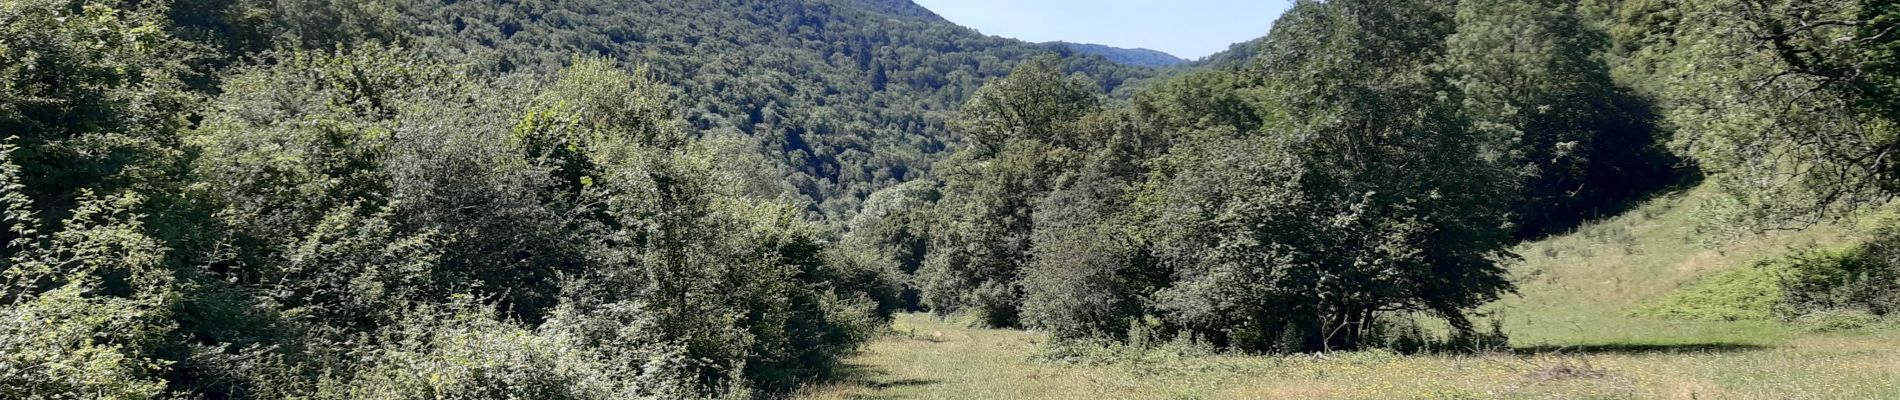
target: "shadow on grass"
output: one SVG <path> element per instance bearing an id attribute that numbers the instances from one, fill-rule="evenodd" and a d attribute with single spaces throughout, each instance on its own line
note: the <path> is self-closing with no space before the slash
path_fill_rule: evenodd
<path id="1" fill-rule="evenodd" d="M 849 394 L 846 398 L 859 400 L 888 399 L 896 399 L 896 396 L 878 393 L 891 389 L 937 385 L 942 381 L 930 379 L 891 379 L 889 371 L 858 364 L 844 364 L 834 371 L 830 377 L 819 384 L 828 385 L 844 386 L 867 389 L 860 393 Z"/>
<path id="2" fill-rule="evenodd" d="M 1545 345 L 1515 348 L 1514 352 L 1521 355 L 1593 355 L 1597 354 L 1618 355 L 1697 353 L 1731 353 L 1767 350 L 1772 347 L 1753 344 L 1717 342 L 1719 343 L 1653 344 L 1636 344 L 1622 343 L 1558 346 Z"/>

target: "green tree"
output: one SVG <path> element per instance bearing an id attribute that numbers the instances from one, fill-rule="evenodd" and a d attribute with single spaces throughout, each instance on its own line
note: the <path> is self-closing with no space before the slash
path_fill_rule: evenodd
<path id="1" fill-rule="evenodd" d="M 1463 101 L 1462 111 L 1471 118 L 1473 131 L 1492 144 L 1482 150 L 1517 168 L 1521 202 L 1513 208 L 1520 238 L 1562 232 L 1590 217 L 1612 215 L 1633 200 L 1670 181 L 1672 162 L 1655 135 L 1654 116 L 1640 100 L 1618 87 L 1611 79 L 1609 67 L 1598 57 L 1608 40 L 1586 27 L 1574 1 L 1479 0 L 1459 2 L 1457 16 L 1458 32 L 1449 38 L 1446 67 Z"/>
<path id="2" fill-rule="evenodd" d="M 74 203 L 82 188 L 106 194 L 129 189 L 151 190 L 175 172 L 180 158 L 177 134 L 187 123 L 182 113 L 193 108 L 198 98 L 185 90 L 180 76 L 191 74 L 185 63 L 204 54 L 192 45 L 167 35 L 163 6 L 135 2 L 48 0 L 26 0 L 1 3 L 0 7 L 0 75 L 0 135 L 18 137 L 15 158 L 26 190 L 38 207 L 58 220 Z"/>
<path id="3" fill-rule="evenodd" d="M 1067 125 L 1100 108 L 1101 104 L 1092 84 L 1084 80 L 1066 76 L 1063 59 L 1053 56 L 1044 56 L 1030 60 L 1006 77 L 985 85 L 975 93 L 963 109 L 964 127 L 960 130 L 972 139 L 973 145 L 992 156 L 1015 140 L 1031 140 L 1069 147 L 1077 146 L 1059 133 Z"/>
<path id="4" fill-rule="evenodd" d="M 933 230 L 931 249 L 919 276 L 923 301 L 938 314 L 972 310 L 989 326 L 1018 326 L 1024 293 L 1020 282 L 1022 269 L 1030 261 L 1036 201 L 1050 189 L 1057 172 L 1069 168 L 1083 143 L 1072 125 L 1101 106 L 1093 87 L 1062 72 L 1062 60 L 1048 56 L 1021 66 L 1008 77 L 984 86 L 965 107 L 965 134 L 975 140 L 971 147 L 937 169 L 947 170 L 945 198 L 938 208 L 940 225 Z"/>
<path id="5" fill-rule="evenodd" d="M 1509 258 L 1502 205 L 1509 192 L 1507 168 L 1481 157 L 1481 136 L 1471 132 L 1454 107 L 1439 99 L 1449 84 L 1432 72 L 1454 27 L 1450 4 L 1372 0 L 1360 1 L 1301 2 L 1276 24 L 1259 66 L 1273 108 L 1257 113 L 1285 117 L 1268 122 L 1263 133 L 1212 131 L 1195 134 L 1175 146 L 1145 191 L 1139 205 L 1156 258 L 1173 273 L 1173 283 L 1155 295 L 1160 314 L 1172 324 L 1234 347 L 1254 351 L 1357 347 L 1385 312 L 1430 312 L 1468 333 L 1473 327 L 1464 313 L 1512 289 L 1499 260 Z"/>
<path id="6" fill-rule="evenodd" d="M 156 397 L 166 389 L 165 377 L 170 365 L 161 357 L 172 331 L 171 309 L 178 301 L 176 279 L 164 263 L 165 248 L 146 233 L 138 211 L 142 198 L 132 194 L 104 197 L 81 192 L 70 218 L 57 225 L 46 224 L 31 210 L 22 182 L 22 168 L 13 162 L 14 145 L 0 145 L 0 207 L 5 210 L 2 227 L 15 238 L 5 245 L 8 256 L 0 260 L 0 396 L 25 399 L 80 398 L 141 399 Z"/>
<path id="7" fill-rule="evenodd" d="M 1672 147 L 1696 160 L 1731 193 L 1732 226 L 1758 228 L 1815 222 L 1862 206 L 1883 202 L 1895 189 L 1894 164 L 1896 109 L 1900 109 L 1893 55 L 1900 42 L 1893 32 L 1900 23 L 1900 5 L 1888 0 L 1782 1 L 1737 0 L 1678 4 L 1676 10 L 1681 20 L 1672 35 L 1674 45 L 1655 51 L 1642 61 L 1667 66 L 1662 97 L 1672 105 L 1669 121 L 1681 127 Z"/>
<path id="8" fill-rule="evenodd" d="M 1025 325 L 1051 332 L 1057 339 L 1122 338 L 1130 325 L 1153 312 L 1147 300 L 1171 278 L 1153 258 L 1146 243 L 1140 240 L 1140 221 L 1129 218 L 1130 201 L 1149 172 L 1147 162 L 1168 150 L 1157 129 L 1133 110 L 1126 108 L 1094 114 L 1078 122 L 1075 131 L 1081 142 L 1093 144 L 1074 166 L 1060 172 L 1052 184 L 1053 189 L 1035 204 L 1032 260 L 1023 273 Z"/>
<path id="9" fill-rule="evenodd" d="M 979 316 L 984 324 L 995 327 L 1014 327 L 1020 323 L 1020 310 L 1023 294 L 1020 279 L 1023 266 L 1030 261 L 1031 239 L 1034 229 L 1034 202 L 1049 186 L 1048 172 L 1060 168 L 1050 161 L 1049 152 L 1059 150 L 1037 140 L 1017 140 L 997 154 L 995 158 L 978 162 L 969 176 L 954 175 L 947 179 L 945 200 L 938 208 L 941 218 L 938 226 L 932 228 L 930 250 L 918 277 L 922 300 L 934 313 L 947 314 L 967 311 Z"/>
<path id="10" fill-rule="evenodd" d="M 919 180 L 878 191 L 871 196 L 849 226 L 849 231 L 841 244 L 848 251 L 868 254 L 877 259 L 863 262 L 889 263 L 904 277 L 917 275 L 929 254 L 932 237 L 930 229 L 933 224 L 936 206 L 943 196 L 935 180 Z M 915 283 L 906 278 L 899 306 L 907 310 L 922 311 L 921 295 Z"/>

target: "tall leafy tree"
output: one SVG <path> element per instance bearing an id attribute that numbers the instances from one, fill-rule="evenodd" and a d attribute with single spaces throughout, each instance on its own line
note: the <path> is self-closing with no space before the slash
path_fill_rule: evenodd
<path id="1" fill-rule="evenodd" d="M 192 73 L 185 63 L 204 54 L 199 47 L 168 35 L 165 9 L 158 5 L 109 1 L 28 0 L 0 3 L 0 70 L 0 136 L 18 138 L 15 157 L 25 189 L 39 206 L 58 215 L 73 206 L 81 188 L 107 193 L 127 189 L 149 189 L 176 172 L 180 157 L 176 133 L 188 124 L 182 113 L 193 108 L 197 96 L 185 90 L 182 78 Z"/>
<path id="2" fill-rule="evenodd" d="M 1483 150 L 1518 169 L 1520 202 L 1513 210 L 1519 236 L 1532 236 L 1560 232 L 1590 217 L 1610 215 L 1669 180 L 1673 163 L 1655 134 L 1655 117 L 1645 103 L 1621 88 L 1611 79 L 1609 67 L 1600 55 L 1608 44 L 1607 39 L 1586 26 L 1575 1 L 1477 0 L 1458 3 L 1457 32 L 1449 38 L 1445 64 L 1463 101 L 1461 110 L 1471 118 L 1472 130 L 1490 144 Z"/>
<path id="3" fill-rule="evenodd" d="M 1013 141 L 1027 140 L 1071 146 L 1059 132 L 1069 124 L 1100 108 L 1100 100 L 1089 82 L 1068 77 L 1065 72 L 1063 60 L 1052 55 L 1033 59 L 1004 78 L 983 86 L 963 108 L 963 131 L 981 151 L 992 154 L 999 152 Z"/>
<path id="4" fill-rule="evenodd" d="M 1146 242 L 1140 241 L 1141 222 L 1130 217 L 1131 200 L 1150 171 L 1148 161 L 1166 152 L 1167 144 L 1157 128 L 1135 110 L 1124 108 L 1094 114 L 1076 123 L 1074 134 L 1089 146 L 1081 149 L 1073 166 L 1056 174 L 1051 191 L 1035 203 L 1032 257 L 1023 274 L 1025 297 L 1023 312 L 1026 325 L 1047 331 L 1059 339 L 1121 337 L 1131 325 L 1153 311 L 1147 299 L 1168 280 L 1167 274 L 1154 261 Z"/>
<path id="5" fill-rule="evenodd" d="M 1728 203 L 1738 227 L 1774 227 L 1810 223 L 1889 198 L 1896 189 L 1894 154 L 1896 110 L 1900 109 L 1893 55 L 1900 46 L 1900 5 L 1884 0 L 1786 1 L 1768 0 L 1681 3 L 1676 9 L 1682 19 L 1674 33 L 1674 44 L 1649 54 L 1644 61 L 1669 66 L 1663 97 L 1674 104 L 1670 120 L 1682 128 L 1672 145 L 1707 168 L 1733 196 Z"/>
<path id="6" fill-rule="evenodd" d="M 1030 261 L 1036 200 L 1049 190 L 1056 172 L 1065 169 L 1076 156 L 1077 138 L 1071 129 L 1074 123 L 1100 107 L 1093 86 L 1064 73 L 1061 59 L 1046 57 L 1027 63 L 1005 78 L 983 87 L 965 107 L 965 133 L 974 139 L 970 150 L 947 162 L 947 192 L 940 208 L 942 226 L 934 230 L 931 252 L 922 269 L 922 298 L 934 311 L 947 313 L 966 309 L 975 311 L 990 326 L 1018 326 L 1023 292 L 1020 280 L 1023 266 Z"/>
<path id="7" fill-rule="evenodd" d="M 1156 256 L 1173 274 L 1173 283 L 1155 295 L 1161 315 L 1176 325 L 1238 348 L 1262 351 L 1354 347 L 1375 328 L 1382 313 L 1423 311 L 1439 316 L 1463 332 L 1474 328 L 1464 312 L 1512 290 L 1499 261 L 1509 258 L 1503 208 L 1509 174 L 1497 160 L 1482 157 L 1481 136 L 1471 131 L 1454 106 L 1439 100 L 1450 85 L 1433 68 L 1445 55 L 1445 40 L 1455 28 L 1451 3 L 1366 0 L 1358 1 L 1301 2 L 1276 24 L 1259 67 L 1273 107 L 1258 114 L 1273 115 L 1262 132 L 1212 131 L 1196 135 L 1171 151 L 1141 202 Z"/>

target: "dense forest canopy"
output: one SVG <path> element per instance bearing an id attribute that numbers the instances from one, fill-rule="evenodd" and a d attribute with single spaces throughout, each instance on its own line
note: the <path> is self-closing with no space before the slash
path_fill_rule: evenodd
<path id="1" fill-rule="evenodd" d="M 949 23 L 908 2 L 818 0 L 759 2 L 697 1 L 648 2 L 563 0 L 499 3 L 463 2 L 441 5 L 423 1 L 398 17 L 415 26 L 416 43 L 439 59 L 479 65 L 501 72 L 560 68 L 572 54 L 600 55 L 647 64 L 658 78 L 682 90 L 682 114 L 702 135 L 744 137 L 772 158 L 772 167 L 786 169 L 782 176 L 764 175 L 757 186 L 790 186 L 779 190 L 809 197 L 828 218 L 849 218 L 871 191 L 928 175 L 931 164 L 963 142 L 947 128 L 961 103 L 985 81 L 1008 73 L 1018 62 L 1056 47 L 985 36 Z M 1088 77 L 1107 92 L 1154 73 L 1150 70 L 1122 66 L 1099 58 L 1077 57 L 1065 69 Z"/>
<path id="2" fill-rule="evenodd" d="M 1511 246 L 1616 213 L 1670 188 L 1704 178 L 1726 190 L 1709 225 L 1739 231 L 1817 222 L 1888 201 L 1900 188 L 1892 158 L 1900 85 L 1900 2 L 1889 0 L 1300 0 L 1265 37 L 1196 63 L 1165 69 L 1125 65 L 1065 44 L 1033 44 L 977 34 L 906 0 L 686 1 L 12 0 L 0 5 L 0 398 L 669 398 L 779 396 L 839 372 L 843 358 L 883 331 L 899 310 L 969 315 L 983 325 L 1047 330 L 1060 343 L 1124 341 L 1156 334 L 1195 339 L 1232 353 L 1290 353 L 1382 347 L 1405 351 L 1433 341 L 1473 348 L 1502 343 L 1477 310 L 1513 292 Z M 1900 288 L 1881 244 L 1851 265 L 1851 291 L 1816 277 L 1804 302 L 1890 312 L 1877 295 Z M 1418 320 L 1438 320 L 1444 337 L 1423 335 Z"/>
<path id="3" fill-rule="evenodd" d="M 1063 46 L 1034 44 L 989 36 L 952 24 L 909 1 L 855 0 L 745 1 L 637 1 L 569 0 L 489 2 L 380 1 L 186 1 L 174 8 L 189 32 L 234 49 L 255 52 L 286 44 L 313 49 L 365 40 L 394 43 L 417 50 L 421 56 L 482 71 L 547 73 L 561 68 L 575 55 L 603 56 L 645 65 L 656 78 L 682 91 L 679 115 L 694 125 L 696 135 L 734 139 L 727 145 L 752 147 L 767 157 L 752 189 L 768 196 L 786 195 L 808 199 L 818 214 L 837 221 L 850 218 L 871 191 L 927 175 L 931 165 L 962 142 L 948 127 L 962 101 L 987 80 L 1006 74 L 1021 60 L 1052 51 L 1075 55 Z M 1152 69 L 1126 66 L 1096 57 L 1073 57 L 1066 68 L 1111 91 L 1157 73 Z M 271 38 L 282 31 L 288 39 Z"/>

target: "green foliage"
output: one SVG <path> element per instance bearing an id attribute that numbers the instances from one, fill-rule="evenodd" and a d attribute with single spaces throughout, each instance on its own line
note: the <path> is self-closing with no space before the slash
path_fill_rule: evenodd
<path id="1" fill-rule="evenodd" d="M 293 48 L 318 50 L 373 41 L 394 42 L 406 33 L 397 11 L 404 3 L 397 1 L 294 0 L 239 0 L 235 1 L 177 0 L 172 13 L 173 17 L 189 35 L 195 33 L 206 35 L 225 46 L 225 54 L 246 54 L 282 48 Z M 188 32 L 194 29 L 206 30 L 207 32 Z"/>
<path id="2" fill-rule="evenodd" d="M 1878 326 L 1883 322 L 1882 317 L 1860 310 L 1826 310 L 1807 313 L 1797 318 L 1792 322 L 1810 332 L 1825 333 L 1855 330 Z"/>
<path id="3" fill-rule="evenodd" d="M 1515 168 L 1523 187 L 1516 190 L 1523 199 L 1513 208 L 1519 236 L 1539 236 L 1569 230 L 1589 218 L 1614 215 L 1642 196 L 1671 181 L 1673 160 L 1662 148 L 1651 110 L 1611 80 L 1610 68 L 1598 55 L 1609 41 L 1586 27 L 1574 1 L 1495 0 L 1459 2 L 1458 33 L 1449 38 L 1446 65 L 1463 99 L 1463 113 L 1472 119 L 1473 130 L 1495 146 L 1482 150 Z"/>
<path id="4" fill-rule="evenodd" d="M 1134 238 L 1139 230 L 1127 215 L 1131 198 L 1148 172 L 1147 161 L 1166 151 L 1152 126 L 1136 113 L 1125 110 L 1094 114 L 1075 125 L 1075 134 L 1092 147 L 1073 167 L 1055 176 L 1053 190 L 1036 203 L 1032 262 L 1026 266 L 1023 279 L 1026 295 L 1023 311 L 1026 324 L 1051 333 L 1059 340 L 1121 338 L 1125 327 L 1152 312 L 1145 299 L 1167 281 L 1167 272 L 1159 267 L 1146 244 Z"/>
<path id="5" fill-rule="evenodd" d="M 1860 245 L 1837 249 L 1803 251 L 1714 275 L 1697 282 L 1642 310 L 1643 314 L 1670 318 L 1714 320 L 1762 320 L 1779 319 L 1823 329 L 1837 330 L 1869 325 L 1871 320 L 1890 315 L 1900 308 L 1900 269 L 1893 258 L 1893 235 L 1881 234 L 1879 239 Z"/>
<path id="6" fill-rule="evenodd" d="M 1681 128 L 1672 146 L 1702 165 L 1735 196 L 1736 213 L 1721 224 L 1745 228 L 1767 228 L 1812 222 L 1884 200 L 1893 187 L 1891 176 L 1895 120 L 1888 54 L 1898 39 L 1891 33 L 1897 11 L 1889 0 L 1837 1 L 1735 1 L 1687 2 L 1674 6 L 1671 45 L 1644 52 L 1636 62 L 1657 65 L 1661 97 L 1673 107 L 1668 119 Z"/>
<path id="7" fill-rule="evenodd" d="M 350 332 L 362 332 L 398 323 L 407 306 L 428 300 L 440 286 L 436 269 L 440 258 L 439 239 L 431 232 L 408 235 L 398 232 L 389 219 L 393 217 L 389 210 L 368 214 L 353 206 L 346 206 L 334 211 L 315 226 L 309 234 L 296 242 L 270 270 L 261 271 L 260 282 L 281 282 L 270 289 L 271 300 L 289 322 L 332 327 Z"/>
<path id="8" fill-rule="evenodd" d="M 944 200 L 938 206 L 939 226 L 932 230 L 931 250 L 920 272 L 922 299 L 937 313 L 950 313 L 968 310 L 980 316 L 985 325 L 1000 327 L 1019 326 L 1024 292 L 1021 280 L 1024 267 L 1031 259 L 1038 200 L 1053 188 L 1058 172 L 1069 169 L 1086 139 L 1074 130 L 1074 125 L 1099 107 L 1097 96 L 1085 82 L 1063 75 L 1059 58 L 1042 58 L 1024 65 L 1007 77 L 985 86 L 964 108 L 970 122 L 963 128 L 975 141 L 969 150 L 948 161 Z"/>
<path id="9" fill-rule="evenodd" d="M 165 338 L 165 314 L 161 305 L 136 300 L 118 299 L 84 294 L 93 283 L 68 285 L 24 299 L 8 301 L 0 309 L 0 365 L 0 395 L 20 399 L 98 398 L 105 399 L 143 399 L 156 397 L 165 390 L 166 383 L 161 377 L 168 364 L 152 355 L 153 347 Z"/>
<path id="10" fill-rule="evenodd" d="M 922 279 L 926 304 L 939 313 L 971 311 L 992 327 L 1024 324 L 1052 332 L 1060 340 L 1127 340 L 1123 326 L 1154 317 L 1168 331 L 1203 336 L 1222 346 L 1257 351 L 1357 346 L 1376 327 L 1379 313 L 1420 310 L 1444 318 L 1463 333 L 1473 331 L 1463 311 L 1491 301 L 1511 289 L 1498 262 L 1507 258 L 1506 210 L 1522 173 L 1496 152 L 1517 145 L 1504 135 L 1472 130 L 1459 106 L 1445 101 L 1444 93 L 1460 89 L 1439 72 L 1456 22 L 1448 6 L 1402 2 L 1301 3 L 1263 44 L 1261 63 L 1246 69 L 1187 74 L 1138 95 L 1132 107 L 1102 112 L 1053 66 L 1033 64 L 982 90 L 965 110 L 976 144 L 937 169 L 948 174 Z M 1061 101 L 1080 108 L 1051 107 Z"/>
<path id="11" fill-rule="evenodd" d="M 1078 145 L 1057 134 L 1067 125 L 1100 108 L 1098 96 L 1087 81 L 1064 76 L 1063 60 L 1052 56 L 1044 56 L 1029 61 L 1006 77 L 982 86 L 963 107 L 964 134 L 972 139 L 972 145 L 984 152 L 979 157 L 993 155 L 1017 140 L 1037 141 L 1068 147 Z"/>
<path id="12" fill-rule="evenodd" d="M 1166 320 L 1232 347 L 1257 351 L 1273 349 L 1286 330 L 1298 331 L 1298 349 L 1357 346 L 1383 311 L 1426 311 L 1450 321 L 1461 330 L 1471 329 L 1461 311 L 1494 300 L 1511 287 L 1497 261 L 1509 257 L 1501 230 L 1504 169 L 1479 157 L 1481 136 L 1469 133 L 1457 113 L 1436 100 L 1446 84 L 1428 73 L 1442 53 L 1452 26 L 1448 7 L 1399 2 L 1302 3 L 1279 22 L 1268 40 L 1262 70 L 1272 108 L 1255 114 L 1275 116 L 1260 135 L 1209 131 L 1176 145 L 1140 199 L 1146 233 L 1160 262 L 1173 270 L 1174 281 L 1154 297 Z"/>
<path id="13" fill-rule="evenodd" d="M 1120 236 L 1101 225 L 1082 228 L 1053 230 L 1038 233 L 1036 259 L 1023 278 L 1027 293 L 1023 309 L 1024 317 L 1031 325 L 1047 331 L 1059 339 L 1121 338 L 1128 325 L 1144 314 L 1143 296 L 1152 290 L 1152 283 L 1136 269 L 1147 264 L 1139 260 L 1141 249 L 1113 238 Z"/>
<path id="14" fill-rule="evenodd" d="M 284 51 L 274 64 L 249 67 L 229 77 L 201 126 L 186 137 L 197 153 L 189 193 L 213 210 L 208 245 L 187 256 L 211 262 L 189 272 L 202 281 L 182 317 L 194 338 L 178 391 L 252 398 L 293 397 L 487 398 L 513 396 L 572 398 L 718 397 L 787 390 L 837 367 L 837 359 L 869 339 L 898 294 L 895 271 L 836 253 L 796 207 L 740 195 L 731 176 L 670 112 L 672 91 L 607 59 L 580 59 L 556 77 L 471 75 L 397 47 L 367 46 L 325 53 Z"/>
<path id="15" fill-rule="evenodd" d="M 1264 94 L 1254 76 L 1227 71 L 1205 71 L 1190 73 L 1180 77 L 1157 82 L 1151 88 L 1136 95 L 1133 104 L 1138 111 L 1163 129 L 1202 129 L 1225 128 L 1241 131 L 1257 130 L 1272 116 L 1259 114 L 1272 111 L 1271 107 L 1262 105 Z"/>
<path id="16" fill-rule="evenodd" d="M 1777 317 L 1777 311 L 1786 299 L 1786 294 L 1781 288 L 1779 275 L 1788 268 L 1786 264 L 1765 263 L 1726 271 L 1700 279 L 1637 311 L 1641 315 L 1673 319 L 1726 321 L 1749 320 L 1769 320 Z M 1805 262 L 1825 262 L 1825 256 L 1805 260 Z M 1799 264 L 1804 259 L 1790 260 Z"/>
<path id="17" fill-rule="evenodd" d="M 1798 317 L 1810 313 L 1857 311 L 1877 316 L 1890 316 L 1900 311 L 1900 258 L 1896 258 L 1896 244 L 1900 244 L 1892 233 L 1881 233 L 1878 239 L 1854 248 L 1830 254 L 1826 253 L 1797 255 L 1784 261 L 1786 270 L 1780 278 L 1780 290 L 1786 294 L 1780 309 L 1784 318 Z"/>
<path id="18" fill-rule="evenodd" d="M 369 365 L 345 385 L 319 388 L 316 394 L 336 393 L 335 398 L 451 399 L 537 398 L 546 399 L 604 399 L 633 394 L 614 386 L 638 381 L 637 374 L 621 375 L 585 357 L 586 353 L 565 347 L 554 338 L 540 336 L 516 326 L 477 314 L 447 318 L 441 322 L 416 321 L 383 351 L 365 362 Z"/>
<path id="19" fill-rule="evenodd" d="M 1056 149 L 1038 140 L 1013 141 L 991 160 L 980 161 L 974 176 L 955 176 L 948 181 L 946 198 L 938 210 L 944 215 L 941 225 L 932 230 L 933 240 L 928 257 L 920 270 L 922 300 L 939 314 L 969 311 L 981 316 L 984 324 L 997 327 L 1017 326 L 1023 293 L 1019 280 L 1022 267 L 1028 261 L 1033 230 L 1033 201 L 1048 187 L 1046 172 L 1052 169 L 1044 155 Z"/>
<path id="20" fill-rule="evenodd" d="M 167 35 L 163 7 L 137 2 L 50 0 L 25 0 L 0 3 L 0 68 L 0 136 L 17 137 L 15 157 L 26 192 L 40 208 L 58 217 L 77 204 L 74 194 L 83 188 L 108 193 L 131 189 L 148 189 L 161 183 L 179 155 L 176 133 L 187 123 L 182 113 L 191 108 L 197 99 L 185 91 L 180 76 L 190 74 L 184 63 L 203 54 L 197 47 Z"/>
<path id="21" fill-rule="evenodd" d="M 910 311 L 923 311 L 921 296 L 917 283 L 904 278 L 916 275 L 923 265 L 929 250 L 935 205 L 943 197 L 936 181 L 919 180 L 881 190 L 872 194 L 858 214 L 849 225 L 849 232 L 840 244 L 845 248 L 839 252 L 860 265 L 891 264 L 899 275 L 890 279 L 902 282 L 898 302 L 884 305 L 887 308 L 895 307 Z"/>
<path id="22" fill-rule="evenodd" d="M 1205 357 L 1215 354 L 1215 349 L 1207 343 L 1188 335 L 1178 335 L 1171 338 L 1164 335 L 1151 326 L 1135 321 L 1123 327 L 1126 340 L 1075 340 L 1053 341 L 1037 351 L 1035 357 L 1047 361 L 1086 366 L 1120 365 L 1138 368 L 1160 369 L 1174 366 L 1199 357 Z"/>
<path id="23" fill-rule="evenodd" d="M 171 306 L 176 302 L 175 279 L 162 265 L 165 248 L 144 233 L 137 214 L 141 199 L 134 194 L 101 198 L 82 193 L 70 219 L 62 222 L 60 230 L 42 233 L 34 216 L 21 211 L 27 199 L 20 193 L 20 169 L 12 161 L 13 146 L 0 147 L 0 201 L 8 205 L 7 231 L 17 236 L 5 246 L 8 254 L 0 271 L 0 395 L 10 398 L 31 399 L 86 398 L 139 399 L 156 397 L 167 388 L 163 377 L 170 363 L 159 357 L 159 349 L 172 333 Z"/>

